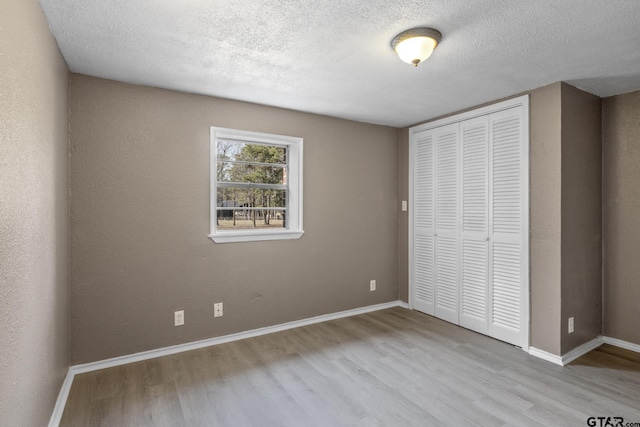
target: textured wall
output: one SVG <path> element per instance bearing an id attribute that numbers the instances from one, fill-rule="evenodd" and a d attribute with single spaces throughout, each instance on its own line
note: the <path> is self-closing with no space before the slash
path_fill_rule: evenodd
<path id="1" fill-rule="evenodd" d="M 82 363 L 207 338 L 397 299 L 398 129 L 366 124 L 244 103 L 131 85 L 77 75 L 71 75 L 71 123 L 72 363 Z M 290 241 L 214 244 L 207 236 L 209 232 L 209 129 L 210 125 L 304 137 L 304 236 L 299 240 Z M 173 311 L 185 309 L 185 327 L 173 327 Z M 213 303 L 224 301 L 224 317 L 213 319 Z M 378 291 L 369 293 L 369 279 L 378 279 Z"/>
<path id="2" fill-rule="evenodd" d="M 0 5 L 0 424 L 4 426 L 42 426 L 47 424 L 69 363 L 68 278 L 69 271 L 68 156 L 68 71 L 36 0 L 1 0 Z"/>
<path id="3" fill-rule="evenodd" d="M 532 91 L 530 99 L 530 245 L 531 328 L 530 344 L 534 347 L 557 355 L 561 354 L 560 318 L 561 314 L 561 89 L 560 82 Z"/>
<path id="4" fill-rule="evenodd" d="M 561 354 L 564 354 L 578 346 L 600 335 L 602 331 L 602 137 L 601 112 L 602 100 L 598 97 L 562 83 L 562 125 L 562 247 L 561 252 L 562 266 L 561 319 Z M 569 334 L 567 325 L 569 317 L 575 317 L 575 333 Z"/>
<path id="5" fill-rule="evenodd" d="M 604 293 L 604 335 L 640 344 L 640 263 L 637 258 L 640 251 L 640 91 L 603 99 L 603 199 Z"/>

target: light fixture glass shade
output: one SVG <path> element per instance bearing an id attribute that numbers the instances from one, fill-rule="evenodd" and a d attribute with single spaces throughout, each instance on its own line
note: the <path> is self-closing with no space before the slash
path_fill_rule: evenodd
<path id="1" fill-rule="evenodd" d="M 396 46 L 396 52 L 402 61 L 408 63 L 417 65 L 419 63 L 427 59 L 432 53 L 436 46 L 436 42 L 434 39 L 427 37 L 415 37 L 404 40 Z"/>
<path id="2" fill-rule="evenodd" d="M 436 30 L 429 28 L 414 28 L 401 33 L 392 40 L 392 46 L 402 61 L 412 64 L 416 66 L 430 56 L 441 39 L 441 34 Z"/>

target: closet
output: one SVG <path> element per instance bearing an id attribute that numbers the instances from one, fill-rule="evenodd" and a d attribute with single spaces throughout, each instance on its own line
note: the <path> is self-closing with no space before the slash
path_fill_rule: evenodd
<path id="1" fill-rule="evenodd" d="M 529 159 L 528 95 L 444 119 L 410 128 L 410 304 L 412 308 L 464 327 L 528 349 L 529 313 L 528 211 L 529 191 Z"/>

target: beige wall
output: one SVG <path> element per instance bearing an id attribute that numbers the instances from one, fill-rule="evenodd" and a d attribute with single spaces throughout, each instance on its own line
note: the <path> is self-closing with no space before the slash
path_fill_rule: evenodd
<path id="1" fill-rule="evenodd" d="M 601 102 L 600 98 L 563 83 L 562 88 L 562 248 L 561 344 L 561 355 L 600 335 L 602 330 L 602 147 Z M 575 333 L 568 334 L 568 317 L 575 317 Z"/>
<path id="2" fill-rule="evenodd" d="M 640 91 L 603 99 L 603 223 L 604 247 L 604 335 L 640 345 L 640 264 L 639 259 L 640 249 Z"/>
<path id="3" fill-rule="evenodd" d="M 530 318 L 531 324 L 530 345 L 553 354 L 560 355 L 561 349 L 560 325 L 561 321 L 561 83 L 556 83 L 530 92 L 530 275 L 531 307 Z"/>
<path id="4" fill-rule="evenodd" d="M 69 271 L 68 156 L 68 71 L 36 0 L 3 0 L 0 4 L 0 423 L 4 426 L 42 426 L 47 424 L 69 363 L 68 276 Z"/>
<path id="5" fill-rule="evenodd" d="M 77 75 L 71 75 L 71 119 L 72 363 L 87 362 L 286 322 L 397 299 L 398 129 L 238 102 L 131 85 Z M 209 237 L 209 131 L 211 125 L 304 137 L 304 237 L 293 241 L 214 244 Z M 185 309 L 185 327 L 173 327 L 173 311 Z M 224 301 L 224 318 L 213 318 L 213 303 Z M 369 279 L 377 279 L 377 291 L 369 292 Z"/>

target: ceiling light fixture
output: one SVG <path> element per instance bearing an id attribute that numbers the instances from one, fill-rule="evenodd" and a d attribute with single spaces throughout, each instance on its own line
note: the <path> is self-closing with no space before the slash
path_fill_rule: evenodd
<path id="1" fill-rule="evenodd" d="M 391 45 L 402 61 L 412 64 L 416 67 L 430 56 L 442 38 L 441 32 L 432 28 L 420 27 L 407 30 L 399 34 L 392 40 Z"/>

